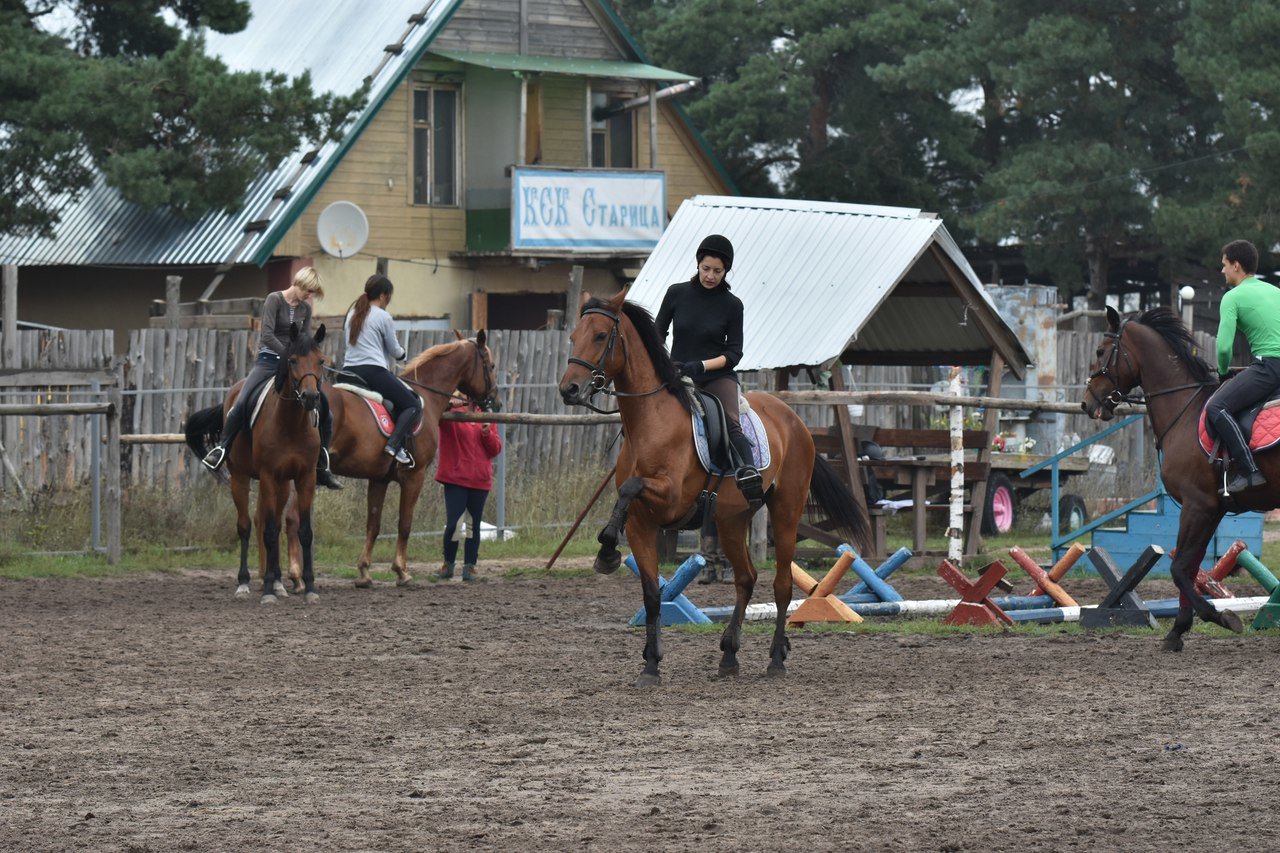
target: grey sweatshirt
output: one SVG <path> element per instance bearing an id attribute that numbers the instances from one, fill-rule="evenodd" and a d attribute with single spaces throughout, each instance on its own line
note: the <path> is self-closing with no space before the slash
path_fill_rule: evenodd
<path id="1" fill-rule="evenodd" d="M 371 306 L 355 344 L 348 345 L 344 358 L 344 367 L 364 365 L 373 365 L 390 369 L 393 361 L 403 360 L 407 355 L 396 339 L 394 323 L 390 314 L 380 307 Z M 343 329 L 349 329 L 353 312 L 348 312 Z M 349 333 L 343 336 L 349 338 Z"/>

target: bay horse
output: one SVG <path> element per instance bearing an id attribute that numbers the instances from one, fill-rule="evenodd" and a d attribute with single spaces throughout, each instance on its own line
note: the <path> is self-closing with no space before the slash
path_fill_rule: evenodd
<path id="1" fill-rule="evenodd" d="M 413 581 L 408 569 L 407 549 L 415 508 L 425 482 L 427 471 L 438 450 L 440 416 L 445 412 L 455 389 L 461 391 L 470 401 L 485 411 L 499 411 L 494 362 L 485 331 L 481 329 L 472 340 L 455 331 L 458 340 L 428 348 L 411 360 L 399 375 L 422 398 L 424 409 L 422 430 L 406 439 L 406 448 L 416 461 L 413 467 L 399 465 L 382 451 L 386 441 L 368 404 L 356 393 L 333 387 L 326 391 L 333 417 L 333 436 L 330 448 L 331 469 L 338 475 L 367 481 L 367 512 L 365 544 L 357 565 L 359 575 L 354 584 L 363 589 L 374 584 L 369 573 L 374 545 L 381 528 L 382 509 L 390 482 L 399 483 L 400 493 L 398 529 L 395 553 L 391 566 L 401 587 Z M 291 538 L 291 556 L 295 544 Z"/>
<path id="2" fill-rule="evenodd" d="M 1095 354 L 1081 407 L 1091 419 L 1111 420 L 1120 402 L 1145 403 L 1160 459 L 1160 475 L 1168 494 L 1181 504 L 1176 550 L 1172 558 L 1171 574 L 1180 594 L 1180 604 L 1173 626 L 1163 642 L 1165 651 L 1182 651 L 1184 634 L 1191 629 L 1194 615 L 1238 633 L 1243 631 L 1243 623 L 1233 611 L 1215 609 L 1196 589 L 1195 577 L 1209 543 L 1226 511 L 1264 511 L 1280 506 L 1280 456 L 1262 453 L 1255 458 L 1267 481 L 1267 485 L 1233 494 L 1230 508 L 1218 491 L 1220 479 L 1199 444 L 1198 427 L 1201 411 L 1219 384 L 1215 369 L 1195 354 L 1195 342 L 1175 311 L 1162 306 L 1122 318 L 1114 308 L 1106 308 L 1109 328 Z M 1141 386 L 1143 395 L 1134 398 L 1130 391 Z"/>
<path id="3" fill-rule="evenodd" d="M 321 386 L 325 359 L 319 345 L 326 335 L 323 323 L 313 337 L 291 323 L 289 348 L 279 362 L 276 374 L 246 435 L 232 446 L 227 463 L 241 549 L 236 597 L 249 596 L 248 542 L 252 526 L 249 515 L 249 494 L 251 479 L 259 482 L 256 516 L 260 571 L 263 581 L 262 604 L 275 603 L 278 594 L 286 594 L 281 579 L 280 536 L 289 496 L 294 492 L 301 567 L 300 578 L 295 576 L 295 591 L 304 590 L 306 603 L 317 603 L 312 557 L 312 510 L 316 488 L 316 465 L 321 447 L 318 427 Z M 229 390 L 224 403 L 192 414 L 184 428 L 187 445 L 201 458 L 221 432 L 224 417 L 243 389 L 244 379 Z"/>
<path id="4" fill-rule="evenodd" d="M 599 539 L 602 546 L 596 561 L 597 572 L 615 571 L 621 558 L 616 548 L 618 531 L 623 527 L 639 571 L 646 614 L 645 664 L 637 686 L 660 685 L 659 664 L 663 656 L 660 629 L 661 602 L 658 579 L 657 532 L 687 521 L 691 509 L 710 481 L 695 452 L 690 391 L 682 384 L 649 313 L 641 306 L 625 301 L 626 290 L 609 300 L 595 299 L 584 293 L 578 323 L 571 336 L 572 355 L 558 387 L 565 404 L 591 406 L 590 398 L 613 383 L 624 436 L 617 463 L 618 502 Z M 817 455 L 811 434 L 796 412 L 770 394 L 752 391 L 746 397 L 767 428 L 771 465 L 761 472 L 774 532 L 776 574 L 773 583 L 777 614 L 767 671 L 770 676 L 783 676 L 790 645 L 785 628 L 792 587 L 791 563 L 795 552 L 798 527 L 810 495 L 855 545 L 866 548 L 870 527 L 866 515 L 829 463 Z M 714 505 L 714 519 L 724 551 L 734 570 L 736 597 L 733 614 L 720 640 L 719 676 L 737 676 L 742 622 L 758 576 L 745 543 L 753 511 L 729 474 Z"/>

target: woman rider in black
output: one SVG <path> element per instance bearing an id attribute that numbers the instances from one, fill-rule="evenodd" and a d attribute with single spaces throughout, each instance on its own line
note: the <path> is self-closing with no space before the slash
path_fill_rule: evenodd
<path id="1" fill-rule="evenodd" d="M 664 296 L 656 321 L 659 337 L 664 341 L 672 325 L 675 333 L 669 353 L 684 375 L 691 377 L 699 387 L 715 396 L 723 406 L 728 424 L 730 442 L 742 463 L 735 475 L 737 486 L 754 508 L 763 502 L 761 477 L 754 465 L 750 443 L 740 427 L 738 377 L 734 370 L 743 354 L 743 304 L 732 292 L 725 276 L 732 267 L 734 251 L 731 241 L 719 234 L 706 237 L 695 252 L 698 269 L 691 279 L 671 285 Z"/>

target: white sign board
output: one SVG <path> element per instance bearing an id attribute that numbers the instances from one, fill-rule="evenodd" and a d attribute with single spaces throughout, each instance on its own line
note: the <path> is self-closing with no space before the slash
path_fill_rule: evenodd
<path id="1" fill-rule="evenodd" d="M 665 173 L 648 171 L 572 171 L 525 168 L 515 168 L 513 172 L 512 249 L 649 250 L 656 245 L 666 225 L 665 200 Z"/>

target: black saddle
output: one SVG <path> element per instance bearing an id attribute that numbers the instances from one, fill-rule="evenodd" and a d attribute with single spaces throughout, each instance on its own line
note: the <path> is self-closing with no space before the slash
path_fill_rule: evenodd
<path id="1" fill-rule="evenodd" d="M 367 384 L 362 377 L 354 373 L 335 368 L 330 371 L 332 375 L 331 384 L 338 385 L 349 385 L 363 390 L 377 397 L 381 402 L 388 414 L 394 418 L 396 409 L 393 401 L 383 395 L 378 391 Z M 400 378 L 396 376 L 396 381 L 400 382 L 413 393 L 415 397 L 419 396 Z"/>
<path id="2" fill-rule="evenodd" d="M 1250 442 L 1256 421 L 1263 409 L 1280 404 L 1280 388 L 1266 399 L 1241 412 L 1233 413 L 1246 443 Z M 1206 430 L 1212 440 L 1219 443 L 1220 439 L 1213 424 L 1209 419 L 1205 417 L 1205 424 Z"/>

